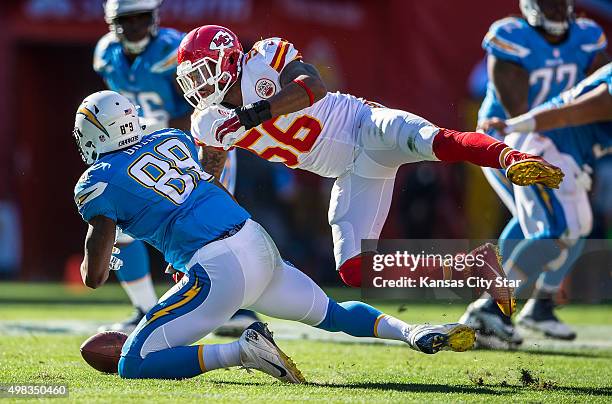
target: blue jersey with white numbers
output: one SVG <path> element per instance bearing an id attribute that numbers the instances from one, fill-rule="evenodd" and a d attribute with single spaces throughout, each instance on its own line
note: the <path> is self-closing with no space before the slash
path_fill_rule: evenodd
<path id="1" fill-rule="evenodd" d="M 161 28 L 158 33 L 150 42 L 142 53 L 135 58 L 134 62 L 130 65 L 115 34 L 109 33 L 100 39 L 95 49 L 93 65 L 95 71 L 101 75 L 110 90 L 119 92 L 141 107 L 139 112 L 140 116 L 154 122 L 166 122 L 170 119 L 186 115 L 190 110 L 190 106 L 177 89 L 175 85 L 175 77 L 177 66 L 177 50 L 181 41 L 185 34 L 169 28 Z"/>
<path id="2" fill-rule="evenodd" d="M 75 187 L 75 199 L 79 212 L 85 221 L 99 215 L 112 219 L 123 232 L 134 238 L 144 240 L 162 252 L 166 260 L 178 269 L 183 269 L 196 251 L 204 245 L 214 240 L 249 218 L 249 213 L 240 206 L 223 190 L 210 181 L 214 178 L 203 171 L 197 160 L 196 149 L 191 136 L 175 129 L 164 129 L 143 137 L 139 143 L 129 148 L 104 155 L 82 175 Z"/>
<path id="3" fill-rule="evenodd" d="M 562 43 L 553 45 L 546 41 L 542 35 L 522 18 L 510 17 L 498 21 L 493 24 L 484 38 L 482 45 L 488 54 L 502 60 L 514 63 L 525 69 L 529 75 L 528 103 L 530 109 L 547 101 L 572 87 L 578 82 L 584 79 L 597 53 L 606 48 L 607 40 L 601 28 L 592 20 L 580 18 L 570 23 L 567 39 Z M 489 79 L 486 96 L 479 111 L 479 122 L 490 117 L 508 118 L 496 94 L 494 84 Z"/>
<path id="4" fill-rule="evenodd" d="M 571 155 L 579 165 L 587 164 L 592 165 L 597 159 L 612 153 L 612 121 L 557 129 L 541 133 L 550 138 L 561 152 Z M 573 88 L 541 106 L 535 110 L 553 108 L 563 106 L 572 100 L 589 92 L 602 85 L 607 85 L 608 90 L 612 96 L 612 63 L 609 63 L 592 74 Z"/>

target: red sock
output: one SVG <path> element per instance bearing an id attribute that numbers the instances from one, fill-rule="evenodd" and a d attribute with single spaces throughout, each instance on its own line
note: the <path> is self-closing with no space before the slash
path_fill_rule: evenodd
<path id="1" fill-rule="evenodd" d="M 361 287 L 361 264 L 362 256 L 358 255 L 346 261 L 340 266 L 339 270 L 339 274 L 344 283 L 349 286 L 354 287 Z"/>
<path id="2" fill-rule="evenodd" d="M 422 262 L 418 267 L 413 270 L 395 269 L 391 271 L 387 271 L 386 279 L 398 279 L 401 277 L 411 278 L 416 280 L 427 277 L 434 280 L 440 280 L 463 279 L 470 272 L 464 271 L 463 267 L 460 269 L 452 268 L 434 264 L 426 265 Z M 345 284 L 352 287 L 362 287 L 362 275 L 361 270 L 362 260 L 366 259 L 366 266 L 372 266 L 372 253 L 365 255 L 358 255 L 344 262 L 339 269 L 339 275 Z M 373 277 L 375 274 L 371 271 L 367 273 L 366 277 Z M 367 279 L 366 284 L 371 285 L 371 279 Z"/>
<path id="3" fill-rule="evenodd" d="M 504 143 L 484 134 L 475 132 L 462 132 L 446 129 L 441 129 L 436 135 L 433 140 L 433 152 L 438 159 L 445 162 L 455 162 L 466 161 L 484 167 L 505 168 L 506 164 L 505 160 L 509 152 L 515 151 Z"/>

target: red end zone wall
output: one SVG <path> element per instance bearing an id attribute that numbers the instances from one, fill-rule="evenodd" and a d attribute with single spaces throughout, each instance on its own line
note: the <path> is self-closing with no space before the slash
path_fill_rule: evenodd
<path id="1" fill-rule="evenodd" d="M 270 36 L 280 36 L 294 43 L 307 60 L 317 65 L 330 88 L 348 92 L 391 106 L 415 112 L 442 126 L 464 127 L 458 104 L 467 97 L 466 79 L 473 66 L 483 55 L 480 43 L 491 22 L 508 14 L 518 12 L 517 1 L 389 0 L 385 1 L 243 0 L 167 0 L 162 7 L 162 25 L 187 31 L 196 26 L 209 23 L 226 25 L 237 33 L 246 44 Z M 24 241 L 23 276 L 27 278 L 51 278 L 59 276 L 68 256 L 81 251 L 85 226 L 77 215 L 72 198 L 72 188 L 83 169 L 71 139 L 74 109 L 85 95 L 102 88 L 102 83 L 91 70 L 93 48 L 98 38 L 107 32 L 100 1 L 88 0 L 67 0 L 60 2 L 48 0 L 31 0 L 0 5 L 0 24 L 3 28 L 0 43 L 0 91 L 11 96 L 0 98 L 0 172 L 4 174 L 0 187 L 0 196 L 16 199 L 21 211 Z"/>

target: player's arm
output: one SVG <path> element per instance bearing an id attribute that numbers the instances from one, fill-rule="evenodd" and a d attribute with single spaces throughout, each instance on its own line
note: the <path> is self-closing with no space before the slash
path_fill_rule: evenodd
<path id="1" fill-rule="evenodd" d="M 216 148 L 209 146 L 204 145 L 200 147 L 198 153 L 200 162 L 203 169 L 208 173 L 214 176 L 215 180 L 220 180 L 221 176 L 227 157 L 227 151 Z"/>
<path id="2" fill-rule="evenodd" d="M 612 61 L 612 60 L 605 50 L 602 50 L 596 54 L 587 73 L 587 76 L 591 74 L 600 68 Z"/>
<path id="3" fill-rule="evenodd" d="M 323 98 L 327 94 L 327 89 L 318 71 L 313 65 L 301 61 L 303 60 L 293 60 L 285 66 L 281 72 L 279 80 L 281 85 L 281 91 L 268 99 L 272 118 L 282 115 L 298 111 L 308 107 Z"/>
<path id="4" fill-rule="evenodd" d="M 488 55 L 488 73 L 491 80 L 495 87 L 497 95 L 502 105 L 509 116 L 517 116 L 528 111 L 529 107 L 528 102 L 529 80 L 528 72 L 517 64 L 497 58 L 493 55 Z"/>
<path id="5" fill-rule="evenodd" d="M 85 253 L 83 261 L 80 268 L 82 279 L 85 285 L 91 288 L 97 288 L 105 283 L 109 275 L 109 264 L 115 239 L 116 229 L 116 223 L 112 220 L 104 216 L 99 215 L 90 219 L 88 230 L 85 240 Z"/>
<path id="6" fill-rule="evenodd" d="M 494 119 L 485 122 L 482 126 L 485 130 L 493 128 L 501 131 L 505 133 L 521 132 L 544 131 L 564 127 L 581 125 L 605 121 L 612 121 L 612 96 L 609 91 L 607 84 L 604 83 L 593 90 L 579 97 L 562 107 L 542 110 L 532 113 L 528 113 L 506 121 Z"/>
<path id="7" fill-rule="evenodd" d="M 213 129 L 215 138 L 221 143 L 228 143 L 223 139 L 230 133 L 234 133 L 242 127 L 248 130 L 272 118 L 301 110 L 310 106 L 324 97 L 327 93 L 327 89 L 315 67 L 300 60 L 293 60 L 284 67 L 280 74 L 281 91 L 268 99 L 255 102 L 235 109 L 235 115 L 223 121 Z"/>

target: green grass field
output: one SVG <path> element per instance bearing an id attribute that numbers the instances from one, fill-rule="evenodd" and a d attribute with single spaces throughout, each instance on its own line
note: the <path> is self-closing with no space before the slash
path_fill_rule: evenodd
<path id="1" fill-rule="evenodd" d="M 550 344 L 541 338 L 524 350 L 512 352 L 474 351 L 463 353 L 442 352 L 430 357 L 410 350 L 407 346 L 366 343 L 357 344 L 350 340 L 323 341 L 308 333 L 309 328 L 270 319 L 270 328 L 286 330 L 277 334 L 279 344 L 296 362 L 309 382 L 304 385 L 285 385 L 263 374 L 237 369 L 215 371 L 189 380 L 175 381 L 147 380 L 121 380 L 117 376 L 98 373 L 81 359 L 78 348 L 98 323 L 123 319 L 131 310 L 117 285 L 108 285 L 96 291 L 75 292 L 58 285 L 0 283 L 0 383 L 68 384 L 69 400 L 81 402 L 176 402 L 180 400 L 204 400 L 208 402 L 361 402 L 365 403 L 410 402 L 612 402 L 612 345 L 610 333 L 612 322 L 612 305 L 571 305 L 559 311 L 561 317 L 575 326 L 578 331 L 589 330 L 574 343 Z M 397 303 L 371 302 L 388 313 L 410 322 L 454 322 L 463 311 L 463 305 L 406 304 L 400 307 Z M 344 289 L 328 291 L 340 300 L 357 297 Z M 222 342 L 228 339 L 208 338 L 204 342 Z M 590 345 L 595 338 L 600 344 Z M 308 339 L 299 338 L 304 332 Z"/>

